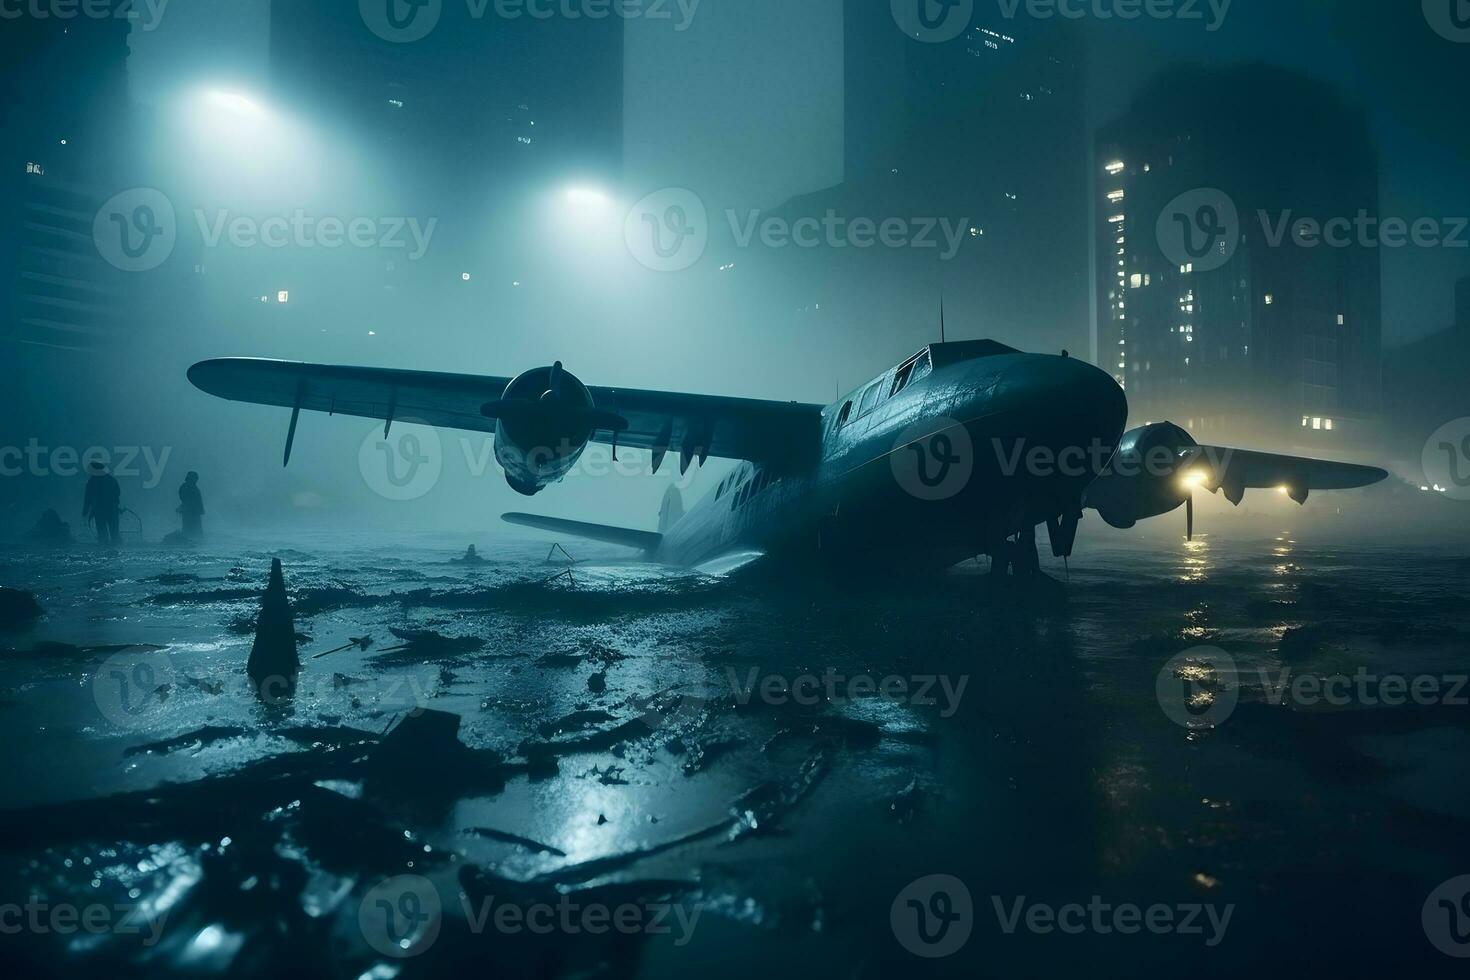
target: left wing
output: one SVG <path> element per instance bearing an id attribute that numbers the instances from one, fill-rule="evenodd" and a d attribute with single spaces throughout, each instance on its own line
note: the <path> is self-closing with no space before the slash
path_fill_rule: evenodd
<path id="1" fill-rule="evenodd" d="M 189 380 L 201 390 L 224 399 L 294 409 L 286 456 L 299 411 L 306 410 L 392 421 L 402 420 L 473 431 L 495 432 L 496 420 L 481 413 L 484 406 L 500 398 L 512 379 L 503 377 L 331 365 L 248 358 L 227 358 L 199 362 L 188 371 Z M 625 430 L 597 429 L 591 440 L 653 450 L 658 464 L 670 450 L 680 453 L 682 468 L 710 456 L 775 463 L 817 448 L 822 405 L 617 388 L 589 387 L 597 408 L 621 416 L 628 424 Z"/>

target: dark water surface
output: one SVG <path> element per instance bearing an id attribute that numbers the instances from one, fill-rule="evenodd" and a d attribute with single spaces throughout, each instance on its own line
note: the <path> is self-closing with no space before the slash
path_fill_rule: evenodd
<path id="1" fill-rule="evenodd" d="M 7 750 L 0 835 L 0 943 L 32 973 L 63 975 L 594 976 L 1039 976 L 1403 971 L 1410 975 L 1463 974 L 1470 951 L 1470 903 L 1450 880 L 1470 872 L 1470 701 L 1466 558 L 1454 553 L 1315 544 L 1284 533 L 1260 541 L 1086 542 L 1064 588 L 994 588 L 976 567 L 921 581 L 889 568 L 855 588 L 769 575 L 756 565 L 719 575 L 667 572 L 582 545 L 571 577 L 544 561 L 546 544 L 483 545 L 486 565 L 452 563 L 464 543 L 435 537 L 214 541 L 197 552 L 0 552 L 0 585 L 34 590 L 48 614 L 36 627 L 1 635 L 0 727 Z M 272 556 L 283 558 L 305 665 L 295 698 L 262 705 L 244 677 L 254 619 Z M 1340 698 L 1314 696 L 1316 678 L 1338 678 Z M 424 708 L 460 716 L 454 740 Z"/>

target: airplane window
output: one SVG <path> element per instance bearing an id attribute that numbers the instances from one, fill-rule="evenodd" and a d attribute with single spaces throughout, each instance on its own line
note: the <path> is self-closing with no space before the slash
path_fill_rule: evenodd
<path id="1" fill-rule="evenodd" d="M 915 366 L 915 362 L 909 362 L 901 367 L 897 371 L 892 388 L 890 392 L 890 397 L 901 391 L 909 382 L 912 373 Z"/>
<path id="2" fill-rule="evenodd" d="M 837 426 L 840 427 L 848 422 L 853 406 L 853 402 L 849 399 L 843 406 L 837 418 Z"/>
<path id="3" fill-rule="evenodd" d="M 865 415 L 869 412 L 876 406 L 882 385 L 882 382 L 875 382 L 866 389 L 862 396 L 858 416 L 861 417 Z"/>
<path id="4" fill-rule="evenodd" d="M 921 380 L 931 373 L 932 369 L 932 365 L 929 353 L 927 351 L 914 361 L 909 379 L 909 383 L 915 383 Z"/>

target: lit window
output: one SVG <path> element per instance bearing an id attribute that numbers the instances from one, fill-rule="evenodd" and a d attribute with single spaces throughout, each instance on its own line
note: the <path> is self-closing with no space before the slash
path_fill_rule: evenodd
<path id="1" fill-rule="evenodd" d="M 1269 306 L 1274 304 L 1274 295 L 1270 293 L 1266 293 L 1264 297 L 1264 303 Z"/>
<path id="2" fill-rule="evenodd" d="M 1121 172 L 1125 167 L 1124 161 L 1113 161 L 1106 164 L 1105 169 L 1108 174 L 1115 175 Z"/>
<path id="3" fill-rule="evenodd" d="M 1329 431 L 1333 430 L 1334 426 L 1333 420 L 1329 418 L 1324 420 L 1324 428 Z"/>
<path id="4" fill-rule="evenodd" d="M 1302 419 L 1302 427 L 1308 427 L 1310 419 L 1305 415 Z"/>
<path id="5" fill-rule="evenodd" d="M 1135 289 L 1141 287 L 1143 283 L 1143 275 L 1135 273 L 1130 276 L 1130 287 Z"/>
<path id="6" fill-rule="evenodd" d="M 1312 422 L 1312 428 L 1315 430 L 1319 430 L 1322 428 L 1322 424 L 1323 420 L 1319 417 L 1313 417 Z"/>
<path id="7" fill-rule="evenodd" d="M 1123 200 L 1125 196 L 1125 192 L 1122 190 L 1115 190 L 1108 193 L 1107 198 L 1110 202 L 1117 202 Z"/>
<path id="8" fill-rule="evenodd" d="M 1337 325 L 1341 326 L 1345 325 L 1345 314 L 1337 314 Z"/>
<path id="9" fill-rule="evenodd" d="M 1109 217 L 1108 220 L 1111 223 L 1120 223 L 1125 220 L 1125 216 L 1122 214 L 1117 214 Z"/>

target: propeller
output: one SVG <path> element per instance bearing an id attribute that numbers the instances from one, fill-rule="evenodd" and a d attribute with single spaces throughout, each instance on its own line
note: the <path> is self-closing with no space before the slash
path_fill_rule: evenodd
<path id="1" fill-rule="evenodd" d="M 1187 540 L 1192 542 L 1194 531 L 1194 499 L 1192 488 L 1189 495 L 1186 499 L 1186 514 Z"/>

